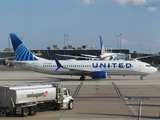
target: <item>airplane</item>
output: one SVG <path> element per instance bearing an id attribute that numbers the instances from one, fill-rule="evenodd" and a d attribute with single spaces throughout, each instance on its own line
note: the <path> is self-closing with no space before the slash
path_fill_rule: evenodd
<path id="1" fill-rule="evenodd" d="M 12 57 L 1 57 L 0 60 L 0 66 L 4 65 L 7 66 L 14 66 L 14 65 L 13 61 L 10 61 L 14 59 L 13 55 Z"/>
<path id="2" fill-rule="evenodd" d="M 99 34 L 100 43 L 101 53 L 99 57 L 101 60 L 110 60 L 115 59 L 113 60 L 117 59 L 124 60 L 126 59 L 126 55 L 123 53 L 110 53 L 105 51 L 105 49 L 102 39 L 102 38 Z M 80 55 L 90 57 L 97 58 L 98 56 L 83 54 Z"/>
<path id="3" fill-rule="evenodd" d="M 30 69 L 34 71 L 48 74 L 57 75 L 71 75 L 80 76 L 80 80 L 84 80 L 87 75 L 93 79 L 99 79 L 103 78 L 103 79 L 107 77 L 107 75 L 119 75 L 126 76 L 130 75 L 135 76 L 140 76 L 140 80 L 143 80 L 143 77 L 148 75 L 157 71 L 157 68 L 153 67 L 149 64 L 143 62 L 137 61 L 122 61 L 114 60 L 116 61 L 98 60 L 91 60 L 93 61 L 85 60 L 58 60 L 56 57 L 55 60 L 49 60 L 33 55 L 32 53 L 20 39 L 13 33 L 11 33 L 10 36 L 14 52 L 16 58 L 15 63 L 25 68 Z"/>
<path id="4" fill-rule="evenodd" d="M 116 59 L 121 60 L 125 60 L 126 59 L 126 55 L 123 53 L 110 53 L 105 51 L 104 45 L 102 39 L 103 38 L 99 35 L 100 44 L 101 52 L 100 56 L 91 55 L 85 54 L 81 54 L 81 56 L 67 55 L 56 54 L 56 55 L 61 56 L 72 57 L 77 59 L 78 58 L 82 58 L 92 60 L 115 60 Z"/>

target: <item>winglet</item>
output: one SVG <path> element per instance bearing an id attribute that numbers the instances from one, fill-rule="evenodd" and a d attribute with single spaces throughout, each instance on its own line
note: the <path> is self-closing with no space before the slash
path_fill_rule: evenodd
<path id="1" fill-rule="evenodd" d="M 56 71 L 61 67 L 63 67 L 56 57 L 54 57 L 55 61 L 57 65 L 57 69 L 54 71 Z"/>

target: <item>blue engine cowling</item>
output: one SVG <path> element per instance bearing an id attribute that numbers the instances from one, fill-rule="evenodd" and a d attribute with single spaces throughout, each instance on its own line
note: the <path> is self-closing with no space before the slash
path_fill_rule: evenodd
<path id="1" fill-rule="evenodd" d="M 107 73 L 104 71 L 95 71 L 91 73 L 91 77 L 94 79 L 106 78 Z"/>

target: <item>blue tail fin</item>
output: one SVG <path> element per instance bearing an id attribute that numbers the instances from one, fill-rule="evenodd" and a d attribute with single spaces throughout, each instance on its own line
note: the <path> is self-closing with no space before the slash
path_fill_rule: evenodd
<path id="1" fill-rule="evenodd" d="M 101 36 L 99 34 L 100 44 L 101 54 L 104 54 L 105 50 L 103 42 Z"/>
<path id="2" fill-rule="evenodd" d="M 33 54 L 31 52 L 24 44 L 15 34 L 10 34 L 10 36 L 12 44 L 14 51 L 15 56 L 17 61 L 28 61 L 37 60 L 37 58 L 35 58 Z"/>

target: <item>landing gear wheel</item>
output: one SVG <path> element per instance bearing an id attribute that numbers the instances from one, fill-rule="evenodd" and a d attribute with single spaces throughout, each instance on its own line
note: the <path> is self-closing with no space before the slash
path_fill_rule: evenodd
<path id="1" fill-rule="evenodd" d="M 74 105 L 73 101 L 70 101 L 68 105 L 68 109 L 70 110 L 74 108 Z"/>
<path id="2" fill-rule="evenodd" d="M 7 112 L 5 115 L 5 116 L 9 117 L 11 114 Z"/>
<path id="3" fill-rule="evenodd" d="M 143 77 L 141 75 L 140 80 L 143 80 Z"/>
<path id="4" fill-rule="evenodd" d="M 80 79 L 80 80 L 84 80 L 85 78 L 85 76 L 81 76 Z"/>
<path id="5" fill-rule="evenodd" d="M 21 115 L 24 117 L 28 116 L 29 112 L 29 108 L 25 107 L 23 109 L 22 107 L 22 111 Z"/>
<path id="6" fill-rule="evenodd" d="M 33 116 L 36 115 L 37 111 L 37 108 L 35 107 L 30 107 L 29 111 L 29 115 Z"/>

